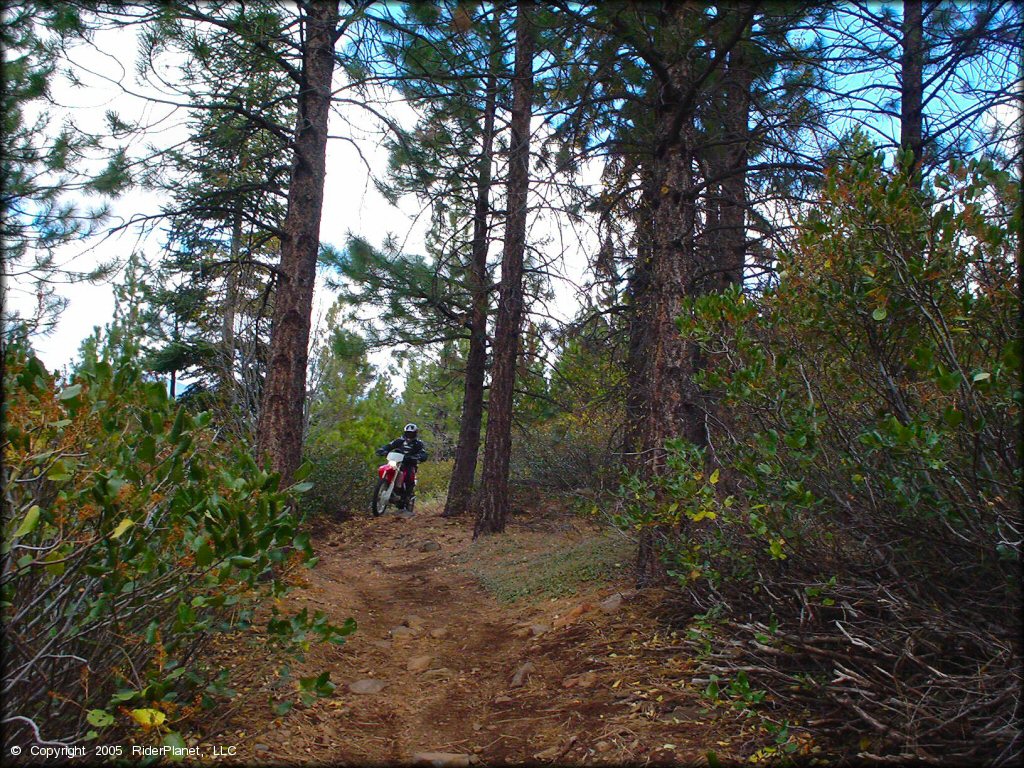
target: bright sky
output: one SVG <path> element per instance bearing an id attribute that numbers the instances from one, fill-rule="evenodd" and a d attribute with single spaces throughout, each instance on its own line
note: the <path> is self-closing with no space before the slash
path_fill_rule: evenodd
<path id="1" fill-rule="evenodd" d="M 51 96 L 59 108 L 51 111 L 54 128 L 68 119 L 82 129 L 100 134 L 106 131 L 105 112 L 114 109 L 124 120 L 140 120 L 147 124 L 166 116 L 159 133 L 150 133 L 143 139 L 167 147 L 187 136 L 181 124 L 186 114 L 126 93 L 116 83 L 134 70 L 135 30 L 107 30 L 97 34 L 93 46 L 76 48 L 72 56 L 83 86 L 72 86 L 65 78 L 54 79 Z M 352 143 L 332 139 L 328 146 L 324 209 L 321 228 L 321 241 L 342 247 L 350 230 L 378 243 L 387 233 L 395 233 L 412 252 L 422 252 L 427 217 L 415 218 L 419 210 L 413 200 L 397 210 L 383 199 L 371 182 L 367 166 Z M 58 286 L 58 292 L 70 300 L 54 333 L 32 341 L 43 362 L 52 369 L 60 369 L 76 358 L 81 341 L 111 319 L 115 299 L 110 285 L 77 283 Z M 80 272 L 113 258 L 122 261 L 135 251 L 154 261 L 159 256 L 163 237 L 159 228 L 145 236 L 134 226 L 106 238 L 96 237 L 64 247 L 59 254 L 59 262 Z M 129 221 L 134 216 L 157 213 L 166 196 L 135 188 L 112 203 L 113 222 Z M 33 287 L 14 283 L 9 287 L 12 307 L 30 315 L 36 299 Z M 371 140 L 363 140 L 359 149 L 368 164 L 377 169 L 385 168 L 387 154 Z M 316 295 L 313 322 L 322 319 L 334 299 L 320 286 Z M 348 122 L 369 132 L 370 125 L 364 111 L 342 104 Z M 127 79 L 129 90 L 145 91 Z M 332 114 L 332 128 L 341 121 Z"/>
<path id="2" fill-rule="evenodd" d="M 350 231 L 379 244 L 388 233 L 396 235 L 407 253 L 422 253 L 430 216 L 410 197 L 396 210 L 377 192 L 371 180 L 370 169 L 382 174 L 387 162 L 386 152 L 379 146 L 366 111 L 343 103 L 332 116 L 330 132 L 363 131 L 358 149 L 346 140 L 329 140 L 321 241 L 342 248 Z M 104 113 L 114 109 L 122 119 L 158 125 L 158 131 L 135 140 L 134 150 L 141 151 L 146 141 L 167 147 L 188 137 L 182 125 L 186 112 L 141 98 L 153 90 L 136 83 L 133 74 L 137 46 L 133 29 L 99 31 L 91 46 L 78 46 L 72 56 L 81 87 L 58 77 L 52 85 L 52 96 L 59 109 L 52 111 L 54 128 L 66 120 L 102 136 L 107 129 Z M 110 320 L 115 305 L 111 285 L 75 284 L 58 285 L 58 292 L 70 300 L 54 333 L 32 340 L 38 354 L 49 369 L 62 369 L 76 358 L 81 341 Z M 161 253 L 162 235 L 160 226 L 145 235 L 134 225 L 117 234 L 67 245 L 59 254 L 59 261 L 81 272 L 113 258 L 122 262 L 135 251 L 154 262 Z M 528 236 L 534 244 L 549 240 L 548 250 L 566 253 L 567 264 L 556 265 L 580 280 L 585 268 L 583 249 L 594 245 L 587 233 L 562 228 L 549 217 L 535 217 Z M 112 203 L 114 223 L 158 212 L 166 196 L 136 188 Z M 555 298 L 547 310 L 564 320 L 571 317 L 579 303 L 571 280 L 554 282 Z M 12 307 L 30 315 L 36 299 L 32 286 L 9 285 Z M 320 282 L 314 302 L 313 317 L 314 331 L 335 299 Z M 600 166 L 596 164 L 586 172 L 590 183 L 599 184 Z M 391 358 L 389 352 L 375 353 L 373 362 L 383 368 Z M 398 118 L 413 118 L 411 110 L 399 106 Z"/>

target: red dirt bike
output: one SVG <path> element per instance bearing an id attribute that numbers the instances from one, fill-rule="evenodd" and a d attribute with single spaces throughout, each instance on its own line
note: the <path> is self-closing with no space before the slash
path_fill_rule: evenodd
<path id="1" fill-rule="evenodd" d="M 371 514 L 375 517 L 380 516 L 386 509 L 388 505 L 392 504 L 400 508 L 404 505 L 407 514 L 412 514 L 415 502 L 415 473 L 413 467 L 404 465 L 405 455 L 399 452 L 391 451 L 386 456 L 386 463 L 378 468 L 379 479 L 374 492 L 371 508 Z"/>

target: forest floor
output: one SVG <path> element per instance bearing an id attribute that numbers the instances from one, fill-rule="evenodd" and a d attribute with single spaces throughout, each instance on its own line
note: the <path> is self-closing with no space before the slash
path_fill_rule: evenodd
<path id="1" fill-rule="evenodd" d="M 686 684 L 693 662 L 659 612 L 663 596 L 658 590 L 633 591 L 628 580 L 633 546 L 621 536 L 569 513 L 515 515 L 504 535 L 472 541 L 470 520 L 443 520 L 436 505 L 423 504 L 414 517 L 361 518 L 323 526 L 313 538 L 320 563 L 306 574 L 307 583 L 281 600 L 282 612 L 323 610 L 334 624 L 355 617 L 359 629 L 342 645 L 316 645 L 292 671 L 295 678 L 328 670 L 337 690 L 309 706 L 298 704 L 285 715 L 276 715 L 272 703 L 295 697 L 294 682 L 282 683 L 257 625 L 217 645 L 212 661 L 232 670 L 230 685 L 240 694 L 192 737 L 201 745 L 235 753 L 227 762 L 300 765 L 435 764 L 689 764 L 705 760 L 709 750 L 725 763 L 749 757 L 752 724 L 709 708 L 700 691 Z"/>

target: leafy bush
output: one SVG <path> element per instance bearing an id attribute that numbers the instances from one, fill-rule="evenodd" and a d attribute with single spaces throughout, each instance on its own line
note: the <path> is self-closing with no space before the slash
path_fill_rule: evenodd
<path id="1" fill-rule="evenodd" d="M 583 411 L 563 414 L 516 433 L 510 467 L 510 484 L 518 491 L 529 489 L 566 494 L 585 494 L 604 487 L 607 482 L 615 477 L 614 467 L 618 456 L 613 446 L 619 438 L 619 420 L 612 412 Z"/>
<path id="2" fill-rule="evenodd" d="M 217 443 L 208 413 L 194 415 L 174 404 L 161 383 L 146 381 L 132 360 L 87 360 L 66 386 L 60 386 L 36 358 L 15 346 L 5 350 L 3 568 L 0 578 L 5 656 L 3 694 L 9 731 L 8 744 L 93 738 L 106 729 L 146 726 L 149 737 L 163 736 L 166 743 L 181 744 L 175 730 L 202 707 L 214 705 L 219 683 L 198 658 L 211 633 L 246 627 L 260 598 L 284 593 L 294 566 L 314 564 L 307 534 L 300 532 L 286 495 L 277 489 L 278 477 L 260 470 L 247 450 Z M 300 647 L 307 637 L 340 642 L 355 626 L 333 627 L 321 615 L 281 618 L 274 609 L 269 627 L 271 640 L 283 648 Z"/>
<path id="3" fill-rule="evenodd" d="M 365 456 L 354 456 L 341 446 L 324 442 L 305 446 L 304 460 L 308 465 L 308 479 L 313 485 L 312 489 L 301 497 L 303 514 L 311 518 L 341 519 L 368 508 L 376 479 L 375 462 Z"/>
<path id="4" fill-rule="evenodd" d="M 738 292 L 702 297 L 679 326 L 719 360 L 702 378 L 702 386 L 716 394 L 737 438 L 726 446 L 729 465 L 741 482 L 765 542 L 782 537 L 785 551 L 811 560 L 831 551 L 864 563 L 889 561 L 938 600 L 958 601 L 965 581 L 1002 589 L 1017 582 L 1019 511 L 1011 492 L 1021 481 L 1019 457 L 1021 338 L 1017 322 L 1020 302 L 1014 258 L 1020 213 L 1006 210 L 1013 198 L 1008 179 L 982 164 L 938 180 L 949 192 L 932 206 L 898 173 L 885 175 L 878 156 L 831 177 L 823 207 L 805 223 L 805 233 L 785 259 L 779 286 L 750 298 Z"/>
<path id="5" fill-rule="evenodd" d="M 1014 180 L 983 162 L 954 166 L 926 193 L 915 189 L 901 171 L 885 171 L 880 155 L 831 172 L 820 204 L 806 220 L 791 251 L 782 257 L 779 282 L 761 293 L 730 292 L 697 298 L 679 321 L 680 330 L 699 343 L 709 363 L 700 380 L 715 408 L 714 457 L 721 468 L 708 475 L 708 455 L 677 444 L 665 478 L 635 478 L 623 486 L 620 524 L 685 531 L 665 548 L 671 567 L 688 589 L 692 604 L 708 608 L 723 601 L 763 616 L 740 625 L 766 650 L 756 663 L 716 659 L 707 668 L 724 675 L 738 663 L 784 679 L 774 689 L 806 691 L 808 701 L 834 703 L 851 730 L 867 728 L 879 734 L 861 747 L 864 753 L 982 761 L 1020 752 L 1013 712 L 1019 701 L 1020 512 L 1021 304 L 1017 256 L 1021 223 L 1020 192 Z M 845 672 L 836 678 L 829 659 L 842 659 Z M 795 650 L 805 651 L 805 668 L 797 669 Z"/>
<path id="6" fill-rule="evenodd" d="M 418 465 L 416 477 L 416 491 L 417 497 L 420 502 L 438 498 L 443 500 L 446 495 L 454 463 L 453 459 L 438 461 L 429 460 Z"/>
<path id="7" fill-rule="evenodd" d="M 309 517 L 341 517 L 367 509 L 377 477 L 375 470 L 379 463 L 373 451 L 402 432 L 394 402 L 384 379 L 377 378 L 375 368 L 367 361 L 365 343 L 359 336 L 335 326 L 337 305 L 329 312 L 328 321 L 331 327 L 330 342 L 317 359 L 315 367 L 317 383 L 310 401 L 309 423 L 303 449 L 305 462 L 309 465 L 313 487 L 302 499 L 303 512 Z"/>

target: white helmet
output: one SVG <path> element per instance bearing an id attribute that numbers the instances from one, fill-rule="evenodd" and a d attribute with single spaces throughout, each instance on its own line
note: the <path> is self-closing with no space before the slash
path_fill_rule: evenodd
<path id="1" fill-rule="evenodd" d="M 416 424 L 412 423 L 407 423 L 404 428 L 405 437 L 409 437 L 411 432 L 411 437 L 414 438 L 418 435 L 418 428 Z"/>

